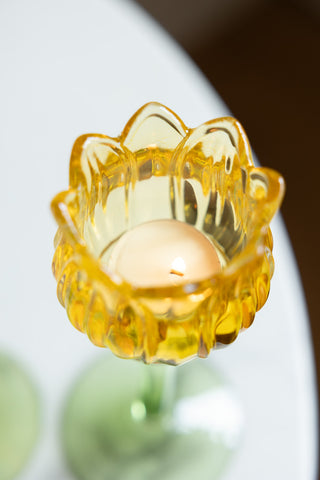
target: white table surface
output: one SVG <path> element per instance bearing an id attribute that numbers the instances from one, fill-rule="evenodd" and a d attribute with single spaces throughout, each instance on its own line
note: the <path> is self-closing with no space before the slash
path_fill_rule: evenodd
<path id="1" fill-rule="evenodd" d="M 229 113 L 227 108 L 206 80 L 183 52 L 155 23 L 133 4 L 124 0 L 2 0 L 0 4 L 0 49 L 1 53 L 0 104 L 1 229 L 0 320 L 1 324 L 0 349 L 6 351 L 22 362 L 31 373 L 41 395 L 43 408 L 43 425 L 41 438 L 27 467 L 19 478 L 23 480 L 72 480 L 65 468 L 59 447 L 58 436 L 61 407 L 72 381 L 90 359 L 102 354 L 101 350 L 93 347 L 85 336 L 77 333 L 69 323 L 55 296 L 56 285 L 50 270 L 53 251 L 52 241 L 56 228 L 49 211 L 49 203 L 54 194 L 67 187 L 69 156 L 73 141 L 80 133 L 95 132 L 118 135 L 129 117 L 144 103 L 153 100 L 162 102 L 177 112 L 187 125 L 195 126 L 209 119 Z M 224 479 L 251 480 L 316 480 L 317 424 L 315 379 L 308 321 L 302 289 L 295 261 L 283 223 L 278 215 L 273 224 L 276 268 L 268 303 L 257 316 L 254 325 L 229 348 L 210 355 L 233 384 L 243 407 L 246 424 L 242 445 Z"/>

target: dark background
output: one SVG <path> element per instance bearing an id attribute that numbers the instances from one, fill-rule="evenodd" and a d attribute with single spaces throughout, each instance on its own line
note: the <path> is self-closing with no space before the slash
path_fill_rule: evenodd
<path id="1" fill-rule="evenodd" d="M 287 189 L 282 212 L 293 246 L 301 274 L 308 306 L 313 337 L 315 357 L 319 380 L 320 362 L 320 280 L 319 228 L 320 190 L 320 154 L 319 150 L 320 128 L 320 0 L 283 1 L 256 0 L 137 0 L 184 48 L 204 73 L 225 101 L 233 114 L 244 126 L 254 150 L 262 165 L 271 167 L 281 172 L 286 179 Z"/>

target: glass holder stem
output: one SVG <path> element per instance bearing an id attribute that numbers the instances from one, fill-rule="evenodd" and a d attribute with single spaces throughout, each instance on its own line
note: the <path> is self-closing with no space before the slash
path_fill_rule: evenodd
<path id="1" fill-rule="evenodd" d="M 158 415 L 163 414 L 171 410 L 173 404 L 176 391 L 176 374 L 177 367 L 174 367 L 166 365 L 145 365 L 143 369 L 144 372 L 141 384 L 141 389 L 140 398 L 133 402 L 131 408 L 131 414 L 134 420 L 143 420 Z"/>

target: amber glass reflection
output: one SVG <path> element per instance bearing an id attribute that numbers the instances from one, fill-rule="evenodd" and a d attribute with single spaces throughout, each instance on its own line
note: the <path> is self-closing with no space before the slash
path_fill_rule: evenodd
<path id="1" fill-rule="evenodd" d="M 250 326 L 256 313 L 264 304 L 268 296 L 274 266 L 272 254 L 272 239 L 269 223 L 280 204 L 284 189 L 283 178 L 277 173 L 267 168 L 258 168 L 253 165 L 249 143 L 241 125 L 231 117 L 215 119 L 193 129 L 187 128 L 173 112 L 158 103 L 150 103 L 141 108 L 130 120 L 119 138 L 111 138 L 101 134 L 83 135 L 76 140 L 71 155 L 69 189 L 57 195 L 52 202 L 52 210 L 59 226 L 55 241 L 56 250 L 52 267 L 58 284 L 58 298 L 67 311 L 70 320 L 77 329 L 86 333 L 95 345 L 110 348 L 114 354 L 123 358 L 138 359 L 148 363 L 180 364 L 196 356 L 205 357 L 219 344 L 229 344 L 235 340 L 240 330 Z M 138 288 L 118 277 L 107 264 L 114 245 L 126 231 L 144 222 L 163 218 L 180 220 L 194 226 L 211 240 L 218 249 L 224 264 L 222 271 L 199 282 L 159 288 Z"/>

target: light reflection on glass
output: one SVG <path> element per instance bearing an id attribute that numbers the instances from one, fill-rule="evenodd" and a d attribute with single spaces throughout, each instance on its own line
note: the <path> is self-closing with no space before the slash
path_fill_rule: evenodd
<path id="1" fill-rule="evenodd" d="M 213 441 L 220 437 L 229 448 L 233 448 L 238 444 L 240 434 L 243 428 L 244 420 L 242 411 L 229 390 L 225 388 L 218 388 L 207 391 L 198 395 L 182 398 L 177 404 L 174 411 L 175 427 L 177 431 L 186 434 L 198 431 L 206 431 Z"/>

